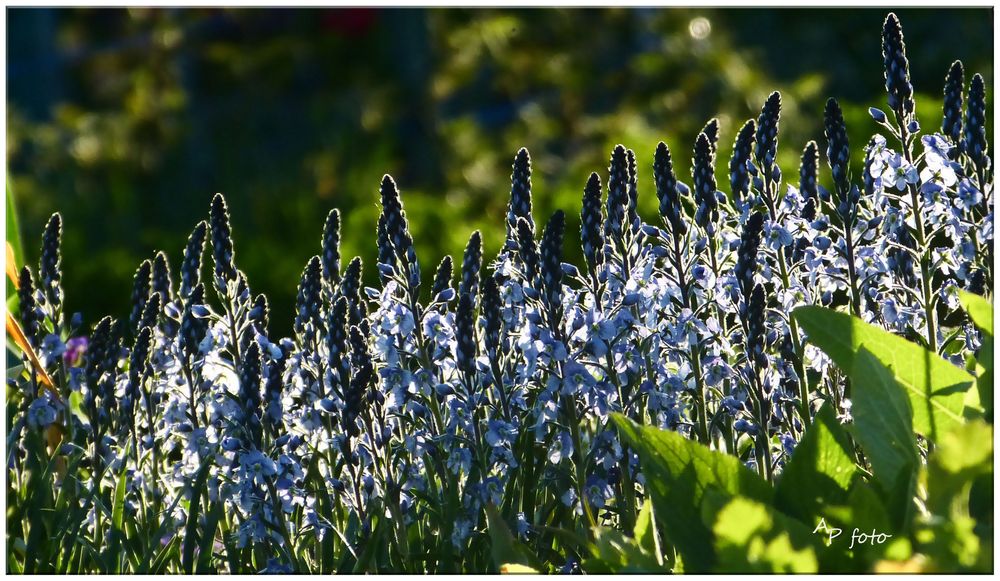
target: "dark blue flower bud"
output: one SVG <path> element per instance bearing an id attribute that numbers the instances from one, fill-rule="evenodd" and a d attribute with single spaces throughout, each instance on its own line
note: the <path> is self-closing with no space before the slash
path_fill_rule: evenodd
<path id="1" fill-rule="evenodd" d="M 128 384 L 126 390 L 126 395 L 130 402 L 130 409 L 134 410 L 134 405 L 139 399 L 142 384 L 146 379 L 147 365 L 151 344 L 152 333 L 150 327 L 144 327 L 139 332 L 129 359 Z"/>
<path id="2" fill-rule="evenodd" d="M 190 235 L 185 246 L 181 268 L 180 296 L 186 299 L 194 287 L 200 282 L 202 261 L 207 231 L 207 225 L 206 221 L 200 221 Z"/>
<path id="3" fill-rule="evenodd" d="M 221 443 L 224 450 L 228 452 L 233 452 L 240 449 L 240 442 L 237 438 L 229 437 L 224 437 Z"/>
<path id="4" fill-rule="evenodd" d="M 395 276 L 396 273 L 393 265 L 388 263 L 378 263 L 376 266 L 383 280 L 387 280 Z"/>
<path id="5" fill-rule="evenodd" d="M 950 67 L 945 80 L 943 106 L 943 115 L 941 128 L 942 134 L 954 144 L 959 145 L 961 140 L 962 132 L 962 119 L 964 84 L 964 69 L 961 61 L 956 60 Z M 952 154 L 957 152 L 953 149 Z"/>
<path id="6" fill-rule="evenodd" d="M 474 328 L 475 318 L 473 299 L 469 294 L 461 294 L 455 318 L 456 358 L 458 369 L 471 378 L 475 371 L 476 344 Z"/>
<path id="7" fill-rule="evenodd" d="M 221 194 L 216 194 L 212 201 L 210 215 L 213 255 L 217 285 L 221 283 L 221 287 L 217 289 L 222 296 L 227 294 L 225 283 L 236 280 L 237 274 L 234 258 L 234 250 L 229 213 L 225 200 Z"/>
<path id="8" fill-rule="evenodd" d="M 828 143 L 827 152 L 828 160 L 833 176 L 835 186 L 835 191 L 838 197 L 837 202 L 841 215 L 846 221 L 853 212 L 854 208 L 850 201 L 849 196 L 851 188 L 849 163 L 850 157 L 847 133 L 841 109 L 837 101 L 831 98 L 827 102 L 824 114 L 825 133 Z"/>
<path id="9" fill-rule="evenodd" d="M 18 289 L 19 311 L 22 329 L 30 345 L 35 349 L 40 345 L 42 336 L 42 318 L 35 297 L 35 285 L 29 267 L 25 265 L 20 272 Z"/>
<path id="10" fill-rule="evenodd" d="M 748 166 L 755 140 L 756 126 L 754 120 L 748 120 L 738 133 L 733 146 L 733 151 L 730 161 L 729 166 L 731 193 L 735 201 L 740 202 L 749 194 L 750 176 Z"/>
<path id="11" fill-rule="evenodd" d="M 364 305 L 360 299 L 360 288 L 362 272 L 362 262 L 359 257 L 355 257 L 349 264 L 344 273 L 341 285 L 341 296 L 345 297 L 348 301 L 349 309 L 349 324 L 354 325 L 359 324 L 364 314 Z"/>
<path id="12" fill-rule="evenodd" d="M 605 238 L 610 242 L 621 240 L 625 223 L 628 203 L 628 186 L 629 178 L 627 149 L 619 143 L 613 150 L 610 161 L 609 168 L 608 194 L 606 204 L 606 216 L 604 232 Z"/>
<path id="13" fill-rule="evenodd" d="M 262 435 L 260 430 L 262 414 L 261 379 L 261 354 L 258 342 L 252 341 L 244 355 L 239 376 L 239 397 L 243 412 L 241 420 L 249 437 L 249 441 L 255 448 L 260 449 Z"/>
<path id="14" fill-rule="evenodd" d="M 146 303 L 149 298 L 151 279 L 151 264 L 149 260 L 144 260 L 135 273 L 131 298 L 131 302 L 130 321 L 132 326 L 133 332 L 138 332 L 142 316 Z"/>
<path id="15" fill-rule="evenodd" d="M 482 241 L 480 232 L 477 229 L 470 237 L 463 256 L 462 271 L 462 277 L 459 288 L 459 295 L 469 294 L 474 306 L 477 302 L 480 273 L 482 262 Z"/>
<path id="16" fill-rule="evenodd" d="M 652 239 L 659 239 L 661 235 L 660 229 L 654 226 L 646 224 L 643 224 L 641 228 L 642 233 L 646 236 Z"/>
<path id="17" fill-rule="evenodd" d="M 432 294 L 436 300 L 446 302 L 451 300 L 454 296 L 454 290 L 450 288 L 453 271 L 453 265 L 451 255 L 446 255 L 441 261 L 437 268 L 432 286 Z M 444 293 L 448 290 L 452 290 L 451 295 L 445 298 Z"/>
<path id="18" fill-rule="evenodd" d="M 314 256 L 308 262 L 301 276 L 296 302 L 296 314 L 294 328 L 302 346 L 309 346 L 322 333 L 324 328 L 321 315 L 321 299 L 322 285 L 321 262 L 319 256 Z"/>
<path id="19" fill-rule="evenodd" d="M 695 198 L 698 208 L 695 219 L 697 224 L 703 228 L 710 237 L 714 236 L 715 226 L 719 221 L 718 200 L 716 196 L 717 184 L 715 177 L 715 158 L 708 137 L 703 133 L 698 136 L 695 145 L 692 172 L 694 186 Z"/>
<path id="20" fill-rule="evenodd" d="M 990 161 L 987 154 L 988 144 L 986 133 L 986 95 L 983 77 L 978 73 L 973 77 L 970 87 L 964 127 L 964 137 L 962 149 L 972 162 L 977 172 L 984 175 L 989 171 Z"/>
<path id="21" fill-rule="evenodd" d="M 745 322 L 746 328 L 746 349 L 748 358 L 760 368 L 764 368 L 768 362 L 764 353 L 765 321 L 765 294 L 762 286 L 758 284 L 754 287 L 747 306 Z"/>
<path id="22" fill-rule="evenodd" d="M 911 114 L 915 111 L 915 104 L 913 98 L 913 88 L 911 84 L 901 25 L 895 14 L 891 13 L 885 19 L 882 38 L 886 89 L 888 93 L 888 102 L 891 109 L 896 113 L 898 121 L 902 124 L 907 123 Z"/>
<path id="23" fill-rule="evenodd" d="M 689 195 L 689 190 L 687 186 L 677 181 L 672 165 L 671 155 L 667 146 L 664 142 L 659 142 L 654 157 L 653 169 L 660 215 L 663 222 L 673 237 L 683 237 L 687 231 L 687 225 L 683 218 L 681 207 L 681 195 Z"/>
<path id="24" fill-rule="evenodd" d="M 754 278 L 757 266 L 757 258 L 764 221 L 764 215 L 760 212 L 754 212 L 744 225 L 740 240 L 740 245 L 737 255 L 737 263 L 734 269 L 734 273 L 745 301 L 749 301 L 750 295 L 755 285 Z"/>
<path id="25" fill-rule="evenodd" d="M 341 220 L 339 210 L 333 209 L 328 214 L 324 224 L 322 243 L 322 269 L 323 279 L 327 287 L 331 288 L 340 281 L 340 256 Z"/>
<path id="26" fill-rule="evenodd" d="M 169 303 L 173 298 L 173 285 L 170 272 L 168 260 L 164 252 L 158 251 L 155 255 L 152 265 L 151 278 L 151 293 L 160 293 L 163 304 Z"/>
<path id="27" fill-rule="evenodd" d="M 757 166 L 765 177 L 770 176 L 775 163 L 779 120 L 780 119 L 781 103 L 780 93 L 776 92 L 771 93 L 762 108 L 756 124 L 756 136 L 754 150 L 754 158 Z"/>
<path id="28" fill-rule="evenodd" d="M 705 134 L 709 141 L 711 147 L 713 156 L 717 154 L 719 135 L 719 122 L 717 118 L 712 118 L 706 123 L 701 132 Z"/>
<path id="29" fill-rule="evenodd" d="M 576 266 L 570 263 L 563 262 L 560 266 L 564 276 L 570 277 L 574 277 L 579 278 L 581 275 L 580 271 L 578 270 Z"/>
<path id="30" fill-rule="evenodd" d="M 531 182 L 531 164 L 529 151 L 522 147 L 515 156 L 511 178 L 511 196 L 508 208 L 507 221 L 507 239 L 517 239 L 517 223 L 519 218 L 524 218 L 534 230 L 534 223 L 532 217 Z"/>
<path id="31" fill-rule="evenodd" d="M 55 213 L 50 217 L 43 232 L 39 266 L 39 286 L 47 303 L 54 327 L 58 330 L 62 325 L 62 316 L 63 290 L 61 284 L 62 275 L 60 250 L 62 229 L 62 219 L 60 213 Z"/>
<path id="32" fill-rule="evenodd" d="M 155 327 L 157 324 L 161 309 L 161 295 L 157 292 L 153 292 L 144 307 L 140 319 L 139 327 Z"/>
<path id="33" fill-rule="evenodd" d="M 561 210 L 557 210 L 552 216 L 546 225 L 542 238 L 540 248 L 540 269 L 541 287 L 544 291 L 544 298 L 550 317 L 550 324 L 558 325 L 561 317 L 562 270 L 560 266 L 561 262 L 564 228 L 565 228 L 564 215 Z"/>
<path id="34" fill-rule="evenodd" d="M 539 273 L 539 261 L 538 252 L 535 244 L 533 228 L 529 222 L 523 218 L 518 218 L 517 224 L 518 250 L 521 261 L 524 267 L 524 276 L 525 280 L 533 284 Z"/>
<path id="35" fill-rule="evenodd" d="M 604 257 L 602 250 L 605 243 L 601 225 L 603 219 L 601 206 L 602 188 L 600 178 L 597 173 L 591 173 L 584 191 L 581 214 L 581 239 L 584 257 L 591 272 L 596 273 L 599 266 L 603 263 Z"/>
<path id="36" fill-rule="evenodd" d="M 626 152 L 628 176 L 626 214 L 626 223 L 631 230 L 635 233 L 640 222 L 637 211 L 638 197 L 637 182 L 638 184 L 637 173 L 636 158 L 633 150 L 629 149 Z"/>

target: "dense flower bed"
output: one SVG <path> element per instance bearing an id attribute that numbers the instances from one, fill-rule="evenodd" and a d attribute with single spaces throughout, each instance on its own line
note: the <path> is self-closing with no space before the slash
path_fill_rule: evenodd
<path id="1" fill-rule="evenodd" d="M 776 480 L 822 404 L 830 403 L 842 423 L 851 422 L 851 383 L 789 315 L 796 306 L 835 307 L 924 345 L 961 366 L 982 340 L 958 305 L 958 289 L 991 295 L 993 284 L 992 168 L 986 140 L 984 78 L 975 74 L 967 94 L 961 62 L 947 72 L 941 129 L 917 121 L 900 24 L 890 15 L 883 33 L 888 111 L 870 110 L 883 130 L 864 145 L 864 166 L 852 168 L 843 115 L 836 100 L 826 102 L 824 145 L 809 142 L 791 179 L 775 164 L 782 99 L 774 92 L 736 135 L 727 184 L 716 183 L 718 123 L 712 119 L 695 141 L 690 186 L 675 175 L 669 147 L 661 142 L 648 162 L 620 144 L 613 149 L 606 177 L 593 172 L 583 187 L 580 237 L 567 235 L 561 210 L 537 224 L 532 213 L 531 161 L 524 148 L 514 158 L 506 243 L 496 257 L 484 257 L 480 233 L 473 233 L 457 270 L 449 256 L 430 274 L 416 256 L 399 188 L 389 175 L 380 184 L 378 288 L 362 288 L 362 262 L 339 255 L 340 214 L 334 209 L 326 220 L 318 255 L 309 260 L 299 281 L 293 337 L 278 338 L 269 332 L 268 303 L 238 268 L 225 199 L 214 197 L 208 221 L 195 225 L 176 275 L 162 251 L 138 266 L 128 319 L 104 318 L 91 327 L 64 317 L 60 284 L 60 215 L 54 214 L 45 231 L 38 270 L 22 267 L 17 280 L 24 366 L 8 372 L 8 495 L 48 476 L 59 482 L 53 507 L 67 494 L 79 502 L 41 524 L 27 503 L 8 514 L 8 537 L 27 543 L 27 556 L 8 557 L 8 567 L 94 571 L 172 570 L 183 571 L 493 571 L 497 528 L 507 528 L 546 563 L 577 570 L 581 558 L 563 538 L 602 525 L 632 531 L 647 493 L 638 455 L 620 440 L 609 413 L 675 432 L 736 457 L 767 480 Z M 659 216 L 649 222 L 636 212 L 642 166 L 653 169 L 642 189 L 659 201 Z M 581 243 L 586 263 L 571 266 L 560 259 L 565 243 Z M 833 189 L 819 186 L 823 156 L 831 169 Z M 204 247 L 211 251 L 211 275 L 203 277 Z"/>

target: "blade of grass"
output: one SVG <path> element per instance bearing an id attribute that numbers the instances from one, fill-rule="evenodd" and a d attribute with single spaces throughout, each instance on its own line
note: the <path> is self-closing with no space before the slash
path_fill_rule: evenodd
<path id="1" fill-rule="evenodd" d="M 211 465 L 211 459 L 208 459 L 197 473 L 191 492 L 191 499 L 185 531 L 185 535 L 182 553 L 182 569 L 185 574 L 192 574 L 194 566 L 194 551 L 197 541 L 197 531 L 201 505 L 201 496 L 200 491 L 204 488 Z"/>

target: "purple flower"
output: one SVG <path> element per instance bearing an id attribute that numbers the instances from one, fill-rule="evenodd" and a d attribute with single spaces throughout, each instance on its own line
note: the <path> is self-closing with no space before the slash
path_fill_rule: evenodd
<path id="1" fill-rule="evenodd" d="M 88 345 L 88 338 L 84 336 L 70 338 L 66 343 L 66 350 L 63 354 L 63 359 L 66 365 L 72 367 L 79 367 L 82 363 L 83 355 L 86 353 Z"/>

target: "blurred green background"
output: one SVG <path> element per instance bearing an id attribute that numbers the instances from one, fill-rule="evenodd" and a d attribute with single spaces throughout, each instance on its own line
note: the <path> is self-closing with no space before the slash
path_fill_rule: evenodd
<path id="1" fill-rule="evenodd" d="M 657 210 L 650 168 L 656 142 L 664 139 L 672 149 L 680 178 L 690 183 L 690 150 L 697 132 L 714 115 L 721 120 L 719 178 L 722 184 L 735 132 L 746 118 L 755 117 L 770 90 L 783 95 L 779 156 L 787 177 L 795 179 L 800 151 L 810 138 L 822 142 L 822 107 L 828 95 L 842 100 L 855 154 L 877 127 L 866 114 L 869 106 L 885 107 L 880 34 L 886 10 L 746 9 L 459 10 L 455 9 L 8 9 L 7 162 L 28 260 L 37 264 L 39 238 L 47 216 L 58 209 L 65 218 L 63 258 L 68 312 L 82 311 L 89 325 L 106 313 L 124 317 L 136 264 L 162 248 L 177 269 L 186 237 L 198 220 L 206 218 L 212 194 L 223 191 L 231 207 L 238 266 L 248 273 L 253 291 L 267 293 L 272 303 L 272 332 L 289 332 L 297 281 L 307 259 L 319 252 L 322 223 L 329 208 L 340 207 L 344 218 L 343 255 L 364 257 L 367 281 L 373 285 L 378 184 L 383 173 L 393 174 L 400 186 L 426 280 L 444 253 L 459 257 L 472 229 L 482 229 L 488 258 L 500 248 L 513 154 L 522 145 L 531 151 L 536 221 L 561 207 L 570 215 L 566 258 L 576 260 L 580 197 L 590 171 L 606 174 L 610 149 L 618 142 L 635 149 L 639 160 L 641 213 L 651 219 Z M 939 128 L 943 78 L 952 60 L 962 58 L 970 74 L 981 71 L 992 90 L 993 12 L 985 9 L 901 9 L 920 119 L 926 131 Z"/>

